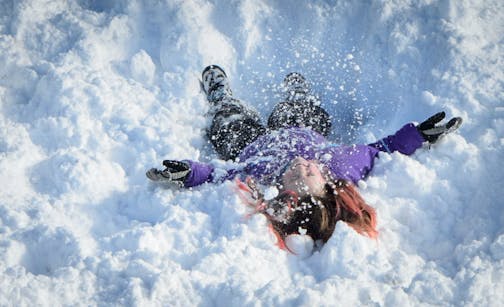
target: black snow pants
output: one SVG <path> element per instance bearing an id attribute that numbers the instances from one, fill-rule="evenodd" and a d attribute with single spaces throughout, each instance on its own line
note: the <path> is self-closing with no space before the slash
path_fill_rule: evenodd
<path id="1" fill-rule="evenodd" d="M 225 95 L 220 97 L 219 101 L 209 101 L 212 105 L 210 113 L 212 117 L 211 125 L 207 132 L 208 137 L 218 154 L 225 160 L 234 159 L 238 156 L 245 147 L 254 141 L 260 136 L 267 133 L 272 130 L 290 127 L 307 127 L 325 136 L 329 134 L 331 126 L 331 119 L 327 112 L 314 101 L 312 96 L 305 99 L 298 99 L 300 98 L 283 101 L 276 105 L 268 119 L 267 128 L 262 124 L 259 115 L 256 110 L 245 104 L 241 101 L 229 95 Z"/>

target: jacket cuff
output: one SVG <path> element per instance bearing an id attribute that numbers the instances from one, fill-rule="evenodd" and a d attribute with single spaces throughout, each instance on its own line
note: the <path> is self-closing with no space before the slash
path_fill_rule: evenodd
<path id="1" fill-rule="evenodd" d="M 200 162 L 193 161 L 189 160 L 183 160 L 190 165 L 191 171 L 188 175 L 184 182 L 184 186 L 187 188 L 203 184 L 203 183 L 212 181 L 213 177 L 212 175 L 214 168 L 212 165 Z"/>

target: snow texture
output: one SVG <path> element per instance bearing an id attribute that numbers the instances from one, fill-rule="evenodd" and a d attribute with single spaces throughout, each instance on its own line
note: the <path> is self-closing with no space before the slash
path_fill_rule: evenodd
<path id="1" fill-rule="evenodd" d="M 417 0 L 378 1 L 154 0 L 2 0 L 0 10 L 0 305 L 18 306 L 98 305 L 157 306 L 504 306 L 504 178 L 502 169 L 504 158 L 504 6 L 503 1 Z M 368 143 L 393 132 L 406 122 L 423 120 L 441 110 L 465 120 L 459 131 L 410 156 L 381 154 L 369 178 L 359 186 L 362 195 L 377 209 L 379 238 L 376 242 L 359 235 L 342 222 L 328 243 L 310 257 L 298 257 L 278 249 L 264 217 L 245 218 L 247 211 L 237 195 L 234 182 L 202 186 L 188 190 L 150 184 L 144 174 L 149 167 L 160 167 L 163 159 L 188 159 L 219 162 L 204 134 L 209 106 L 197 82 L 202 69 L 212 63 L 226 68 L 234 93 L 266 117 L 283 94 L 278 86 L 289 71 L 303 72 L 333 119 L 334 132 L 328 137 L 335 143 Z"/>

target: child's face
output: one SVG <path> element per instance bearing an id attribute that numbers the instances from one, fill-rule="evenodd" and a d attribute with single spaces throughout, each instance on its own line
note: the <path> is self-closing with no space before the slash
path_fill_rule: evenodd
<path id="1" fill-rule="evenodd" d="M 291 190 L 297 193 L 299 198 L 300 198 L 309 194 L 313 196 L 318 196 L 322 197 L 324 193 L 324 187 L 327 182 L 321 171 L 321 166 L 318 162 L 311 160 L 309 161 L 301 157 L 296 157 L 287 168 L 287 169 L 282 176 L 282 190 Z"/>

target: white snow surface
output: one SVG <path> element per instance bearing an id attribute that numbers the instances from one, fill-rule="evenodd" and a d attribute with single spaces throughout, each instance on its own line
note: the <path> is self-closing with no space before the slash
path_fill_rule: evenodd
<path id="1" fill-rule="evenodd" d="M 1 0 L 0 11 L 0 305 L 17 306 L 101 305 L 157 306 L 504 306 L 504 88 L 504 3 L 499 0 L 475 1 L 445 0 L 396 0 L 392 1 L 152 0 Z M 197 82 L 204 66 L 217 63 L 226 69 L 235 95 L 258 109 L 264 119 L 283 95 L 278 86 L 287 72 L 303 72 L 333 117 L 334 131 L 329 137 L 333 143 L 366 143 L 388 135 L 409 121 L 420 122 L 440 110 L 465 119 L 460 129 L 430 148 L 421 149 L 411 156 L 381 154 L 370 176 L 358 187 L 366 200 L 377 209 L 379 236 L 377 242 L 361 236 L 341 222 L 326 245 L 307 259 L 279 250 L 263 216 L 245 217 L 248 211 L 237 196 L 235 183 L 207 184 L 188 190 L 149 183 L 144 172 L 151 167 L 160 167 L 163 159 L 188 159 L 219 163 L 205 136 L 209 106 Z"/>

